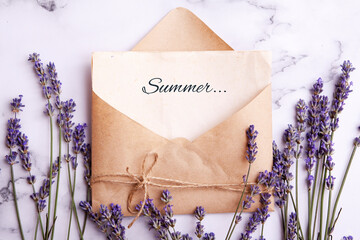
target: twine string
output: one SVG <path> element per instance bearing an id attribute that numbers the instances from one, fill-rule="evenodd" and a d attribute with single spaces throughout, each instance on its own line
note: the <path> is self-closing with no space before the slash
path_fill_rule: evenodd
<path id="1" fill-rule="evenodd" d="M 91 180 L 92 184 L 99 182 L 109 182 L 129 184 L 135 184 L 135 186 L 130 192 L 128 196 L 127 203 L 127 210 L 131 213 L 136 215 L 132 222 L 128 226 L 129 229 L 137 220 L 141 215 L 145 206 L 146 201 L 149 197 L 149 186 L 152 186 L 164 188 L 209 188 L 229 191 L 240 192 L 244 191 L 244 183 L 236 184 L 204 184 L 200 183 L 188 182 L 180 180 L 149 176 L 153 168 L 156 164 L 158 160 L 158 154 L 155 152 L 147 153 L 142 162 L 141 169 L 141 174 L 134 174 L 129 171 L 129 167 L 126 168 L 126 173 L 112 174 L 105 175 L 96 177 Z M 132 209 L 131 207 L 134 194 L 140 190 L 144 190 L 143 200 L 137 212 Z M 126 181 L 119 179 L 103 179 L 103 177 L 129 177 L 134 181 Z M 146 169 L 146 162 L 148 161 L 152 155 L 154 160 L 153 160 L 150 166 Z M 248 186 L 257 184 L 255 183 L 247 183 Z M 156 180 L 164 183 L 157 183 L 152 180 Z M 269 189 L 266 189 L 261 192 L 269 192 Z"/>

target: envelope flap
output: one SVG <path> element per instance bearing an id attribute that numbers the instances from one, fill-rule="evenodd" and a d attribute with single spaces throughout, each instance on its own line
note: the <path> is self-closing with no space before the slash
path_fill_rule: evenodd
<path id="1" fill-rule="evenodd" d="M 232 50 L 232 48 L 227 44 L 196 16 L 188 10 L 184 8 L 176 8 L 168 13 L 133 49 L 135 51 L 196 51 L 219 50 Z"/>

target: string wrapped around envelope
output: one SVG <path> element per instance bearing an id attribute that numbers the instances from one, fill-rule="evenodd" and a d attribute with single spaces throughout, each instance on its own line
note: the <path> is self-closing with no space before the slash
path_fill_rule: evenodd
<path id="1" fill-rule="evenodd" d="M 129 224 L 128 228 L 130 228 L 134 223 L 141 215 L 147 198 L 149 198 L 149 192 L 148 187 L 151 186 L 162 188 L 164 189 L 169 188 L 194 188 L 203 188 L 203 189 L 207 188 L 238 192 L 242 192 L 246 186 L 257 184 L 255 183 L 247 183 L 245 187 L 245 183 L 237 184 L 209 184 L 190 182 L 180 180 L 158 177 L 153 176 L 149 176 L 153 168 L 157 164 L 158 158 L 158 154 L 155 152 L 147 153 L 142 162 L 141 170 L 141 174 L 134 174 L 130 172 L 129 167 L 126 168 L 126 173 L 110 174 L 99 176 L 92 178 L 91 182 L 92 184 L 100 182 L 108 182 L 128 184 L 135 185 L 128 196 L 127 203 L 127 208 L 129 212 L 136 215 L 132 222 Z M 134 211 L 131 207 L 132 200 L 135 193 L 140 190 L 143 190 L 144 192 L 143 200 L 138 212 Z M 154 158 L 151 164 L 146 170 L 146 162 L 151 160 L 149 159 Z M 120 177 L 126 177 L 130 178 L 130 181 L 126 181 L 118 178 Z M 268 192 L 269 188 L 261 191 L 264 192 Z M 109 177 L 112 179 L 104 179 Z"/>

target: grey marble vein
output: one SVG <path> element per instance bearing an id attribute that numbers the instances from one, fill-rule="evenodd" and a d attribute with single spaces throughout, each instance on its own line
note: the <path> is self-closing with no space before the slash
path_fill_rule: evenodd
<path id="1" fill-rule="evenodd" d="M 283 56 L 279 59 L 280 60 L 274 61 L 274 65 L 280 65 L 280 69 L 273 71 L 272 75 L 273 77 L 276 75 L 285 71 L 285 69 L 295 66 L 302 60 L 308 56 L 307 54 L 303 54 L 296 56 L 292 56 L 287 54 Z"/>

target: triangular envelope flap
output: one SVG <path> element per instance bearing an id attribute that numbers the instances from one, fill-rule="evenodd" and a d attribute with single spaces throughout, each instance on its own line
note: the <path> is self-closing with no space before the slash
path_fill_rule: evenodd
<path id="1" fill-rule="evenodd" d="M 93 91 L 101 98 L 113 107 L 156 133 L 166 138 L 185 137 L 191 141 L 209 129 L 223 121 L 245 105 L 270 83 L 270 57 L 268 52 L 254 51 L 245 52 L 225 51 L 211 51 L 209 52 L 133 52 L 97 53 L 93 54 Z M 213 92 L 175 92 L 146 94 L 142 91 L 144 87 L 150 92 L 155 89 L 149 86 L 149 80 L 155 78 L 162 78 L 161 84 L 157 79 L 159 85 L 190 84 L 199 86 L 209 84 Z"/>
<path id="2" fill-rule="evenodd" d="M 191 12 L 184 8 L 176 8 L 168 13 L 133 49 L 135 51 L 196 51 L 219 50 L 232 50 L 232 48 L 227 44 L 196 16 Z"/>

